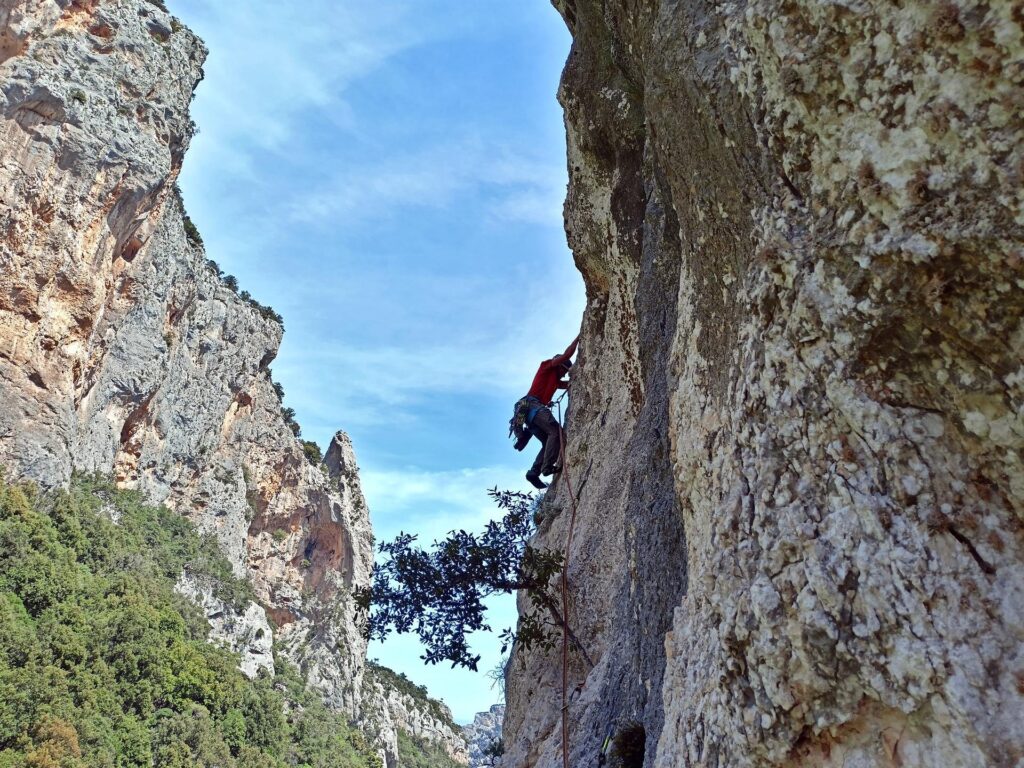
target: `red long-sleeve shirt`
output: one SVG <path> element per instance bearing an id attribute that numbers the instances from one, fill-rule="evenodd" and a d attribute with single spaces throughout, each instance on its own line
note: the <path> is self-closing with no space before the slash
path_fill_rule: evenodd
<path id="1" fill-rule="evenodd" d="M 545 360 L 540 364 L 527 396 L 537 397 L 544 404 L 550 403 L 557 389 L 566 387 L 568 383 L 561 380 L 564 370 L 560 360 L 556 358 L 551 360 Z"/>
<path id="2" fill-rule="evenodd" d="M 556 390 L 560 388 L 567 388 L 569 381 L 562 381 L 562 375 L 566 372 L 565 365 L 571 365 L 571 357 L 575 353 L 579 340 L 578 335 L 563 353 L 541 363 L 538 369 L 531 386 L 528 395 L 536 398 L 546 405 L 550 403 Z"/>

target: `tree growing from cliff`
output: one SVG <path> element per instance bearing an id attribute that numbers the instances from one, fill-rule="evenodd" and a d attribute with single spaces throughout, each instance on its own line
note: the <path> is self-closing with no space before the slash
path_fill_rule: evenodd
<path id="1" fill-rule="evenodd" d="M 532 607 L 521 616 L 518 631 L 503 630 L 504 650 L 514 641 L 522 648 L 553 646 L 562 625 L 556 594 L 551 584 L 563 564 L 561 553 L 532 547 L 528 542 L 535 529 L 533 521 L 534 498 L 528 494 L 493 489 L 488 493 L 503 513 L 501 520 L 491 520 L 479 535 L 462 530 L 451 532 L 444 540 L 435 542 L 429 551 L 417 546 L 417 536 L 404 533 L 378 547 L 385 560 L 377 565 L 371 587 L 357 592 L 357 600 L 368 613 L 367 630 L 372 639 L 382 639 L 392 632 L 415 632 L 427 650 L 422 658 L 431 665 L 442 661 L 476 670 L 480 657 L 469 650 L 468 635 L 475 631 L 492 629 L 486 620 L 485 600 L 490 596 L 524 590 Z"/>

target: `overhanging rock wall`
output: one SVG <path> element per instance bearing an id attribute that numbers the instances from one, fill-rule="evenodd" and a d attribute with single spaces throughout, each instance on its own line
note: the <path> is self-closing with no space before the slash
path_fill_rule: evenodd
<path id="1" fill-rule="evenodd" d="M 1024 368 L 1024 190 L 1024 46 L 1019 3 L 746 2 L 563 0 L 557 4 L 575 38 L 559 92 L 566 116 L 570 186 L 566 206 L 567 236 L 589 291 L 569 422 L 568 468 L 581 503 L 570 561 L 571 621 L 595 666 L 573 653 L 570 672 L 570 765 L 593 765 L 605 735 L 632 720 L 646 728 L 645 766 L 1014 766 L 1024 759 L 1024 471 Z M 533 652 L 512 659 L 505 726 L 506 766 L 560 765 L 560 656 Z M 561 482 L 546 504 L 560 513 L 542 523 L 538 544 L 561 548 L 569 519 L 567 494 Z"/>

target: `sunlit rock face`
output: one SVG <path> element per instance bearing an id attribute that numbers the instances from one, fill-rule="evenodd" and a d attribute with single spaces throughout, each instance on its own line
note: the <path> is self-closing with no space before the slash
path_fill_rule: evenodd
<path id="1" fill-rule="evenodd" d="M 437 701 L 429 702 L 421 696 L 414 696 L 389 684 L 370 672 L 363 683 L 363 707 L 358 725 L 381 745 L 381 755 L 386 768 L 404 768 L 399 755 L 398 732 L 402 731 L 417 740 L 439 745 L 454 764 L 467 765 L 469 761 L 467 738 L 453 721 L 450 710 L 442 703 Z"/>
<path id="2" fill-rule="evenodd" d="M 190 573 L 183 573 L 175 586 L 176 591 L 200 607 L 210 626 L 209 640 L 239 654 L 241 671 L 251 679 L 255 679 L 265 672 L 273 676 L 274 668 L 272 633 L 265 610 L 254 602 L 249 602 L 243 611 L 216 596 L 216 585 L 212 580 L 202 579 Z"/>
<path id="3" fill-rule="evenodd" d="M 635 722 L 645 728 L 644 766 L 1014 766 L 1024 760 L 1023 402 L 1024 174 L 1024 18 L 1017 3 L 646 2 L 566 0 L 557 4 L 575 39 L 559 91 L 566 119 L 570 184 L 565 213 L 569 241 L 589 291 L 579 366 L 574 369 L 566 477 L 550 493 L 538 544 L 561 549 L 567 537 L 570 480 L 580 500 L 569 564 L 570 621 L 593 664 L 573 650 L 569 662 L 569 765 L 593 764 L 606 735 Z M 516 654 L 510 668 L 503 766 L 561 765 L 561 657 L 557 650 Z"/>
<path id="4" fill-rule="evenodd" d="M 174 184 L 193 130 L 187 110 L 206 52 L 201 42 L 157 3 L 144 0 L 8 2 L 0 4 L 0 460 L 10 473 L 50 486 L 63 484 L 75 470 L 113 473 L 122 486 L 135 488 L 191 518 L 201 530 L 215 535 L 238 573 L 252 579 L 260 603 L 236 614 L 211 601 L 209 585 L 181 582 L 211 620 L 211 638 L 239 651 L 247 674 L 271 667 L 271 630 L 281 650 L 300 665 L 330 705 L 357 717 L 363 708 L 362 687 L 366 645 L 355 620 L 351 589 L 369 583 L 372 534 L 351 442 L 339 431 L 320 466 L 311 465 L 281 412 L 268 367 L 277 352 L 283 329 L 270 313 L 228 289 L 185 224 Z M 421 718 L 424 737 L 432 735 L 430 724 Z"/>
<path id="5" fill-rule="evenodd" d="M 501 704 L 495 704 L 488 711 L 477 713 L 471 723 L 462 729 L 468 745 L 469 755 L 469 768 L 483 768 L 493 763 L 492 752 L 502 739 L 502 726 L 505 710 L 505 706 Z"/>

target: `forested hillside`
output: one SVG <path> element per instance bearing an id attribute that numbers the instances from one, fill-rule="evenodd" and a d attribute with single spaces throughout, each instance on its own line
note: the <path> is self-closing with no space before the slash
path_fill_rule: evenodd
<path id="1" fill-rule="evenodd" d="M 159 768 L 273 768 L 285 765 L 318 768 L 379 768 L 381 762 L 362 734 L 308 693 L 296 668 L 278 657 L 275 675 L 249 680 L 238 670 L 238 656 L 207 641 L 208 625 L 195 606 L 173 589 L 182 572 L 215 580 L 221 600 L 241 605 L 251 599 L 251 586 L 232 577 L 230 565 L 212 539 L 202 538 L 185 518 L 162 507 L 144 504 L 139 493 L 117 490 L 105 479 L 78 476 L 67 491 L 43 493 L 31 485 L 14 485 L 0 478 L 0 768 L 122 768 L 155 766 Z"/>

